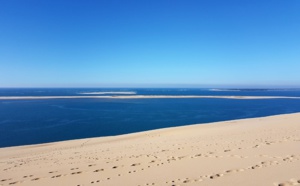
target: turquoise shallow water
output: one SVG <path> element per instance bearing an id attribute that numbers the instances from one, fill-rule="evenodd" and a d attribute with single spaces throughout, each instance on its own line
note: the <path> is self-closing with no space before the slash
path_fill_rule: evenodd
<path id="1" fill-rule="evenodd" d="M 179 126 L 193 124 L 264 116 L 288 113 L 300 112 L 300 99 L 274 99 L 252 100 L 214 99 L 178 99 L 66 99 L 32 100 L 0 100 L 0 147 L 4 147 L 57 141 L 64 140 L 115 135 L 168 127 Z M 218 90 L 200 89 L 0 89 L 0 96 L 63 96 L 82 95 L 82 93 L 101 92 L 114 92 L 123 91 L 134 92 L 139 95 L 226 95 L 271 96 L 295 96 L 300 97 L 300 90 L 271 90 L 267 89 L 253 90 L 226 90 L 222 91 Z"/>

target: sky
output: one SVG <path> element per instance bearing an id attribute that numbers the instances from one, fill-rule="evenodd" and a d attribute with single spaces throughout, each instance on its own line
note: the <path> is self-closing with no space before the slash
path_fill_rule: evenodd
<path id="1" fill-rule="evenodd" d="M 165 87 L 283 87 L 300 88 L 300 0 L 295 0 L 155 0 L 21 0 L 0 0 L 0 87 Z"/>

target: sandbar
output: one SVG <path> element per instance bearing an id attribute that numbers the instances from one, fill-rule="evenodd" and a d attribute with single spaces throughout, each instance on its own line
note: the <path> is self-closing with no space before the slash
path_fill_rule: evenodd
<path id="1" fill-rule="evenodd" d="M 79 93 L 77 94 L 93 95 L 97 94 L 101 95 L 106 94 L 124 94 L 128 95 L 129 93 L 129 95 L 134 94 L 136 94 L 136 92 L 130 91 L 116 92 L 110 91 L 108 92 L 85 92 Z"/>
<path id="2" fill-rule="evenodd" d="M 185 99 L 192 98 L 200 98 L 205 99 L 205 98 L 226 99 L 300 99 L 300 97 L 284 96 L 217 96 L 207 95 L 209 96 L 203 95 L 135 95 L 131 96 L 125 95 L 117 95 L 115 96 L 0 96 L 0 100 L 21 100 L 42 99 L 168 99 L 183 98 L 181 99 L 187 98 Z"/>

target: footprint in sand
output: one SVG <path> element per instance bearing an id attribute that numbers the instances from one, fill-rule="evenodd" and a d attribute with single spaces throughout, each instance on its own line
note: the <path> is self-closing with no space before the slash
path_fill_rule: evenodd
<path id="1" fill-rule="evenodd" d="M 57 175 L 55 176 L 50 177 L 52 178 L 57 178 L 63 176 L 61 175 Z"/>
<path id="2" fill-rule="evenodd" d="M 130 166 L 137 166 L 141 164 L 139 163 L 135 163 Z"/>
<path id="3" fill-rule="evenodd" d="M 82 172 L 83 171 L 80 171 L 71 173 L 73 175 L 77 174 L 81 174 Z"/>
<path id="4" fill-rule="evenodd" d="M 191 183 L 193 181 L 189 179 L 187 179 L 182 182 L 184 183 Z"/>
<path id="5" fill-rule="evenodd" d="M 94 170 L 93 172 L 97 172 L 104 171 L 104 169 L 96 169 L 98 170 Z"/>
<path id="6" fill-rule="evenodd" d="M 216 178 L 224 176 L 224 174 L 217 174 L 209 176 L 210 179 L 216 179 Z"/>
<path id="7" fill-rule="evenodd" d="M 230 173 L 243 172 L 245 170 L 243 169 L 233 169 L 225 171 L 225 173 Z"/>
<path id="8" fill-rule="evenodd" d="M 95 180 L 97 181 L 91 181 L 91 184 L 98 183 L 101 181 L 99 180 Z"/>
<path id="9" fill-rule="evenodd" d="M 250 169 L 254 169 L 252 170 L 263 167 L 260 165 L 256 165 L 249 168 Z"/>
<path id="10" fill-rule="evenodd" d="M 21 182 L 17 181 L 16 182 L 12 182 L 8 184 L 10 185 L 13 185 Z"/>

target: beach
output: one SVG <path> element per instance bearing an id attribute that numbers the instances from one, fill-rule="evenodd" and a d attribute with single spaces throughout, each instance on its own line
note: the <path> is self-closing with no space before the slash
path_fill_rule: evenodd
<path id="1" fill-rule="evenodd" d="M 186 126 L 162 129 L 117 136 L 75 140 L 25 146 L 9 147 L 0 149 L 0 185 L 22 185 L 26 186 L 45 185 L 64 185 L 73 186 L 100 185 L 141 185 L 204 185 L 208 186 L 225 185 L 300 185 L 300 113 L 265 117 Z"/>

